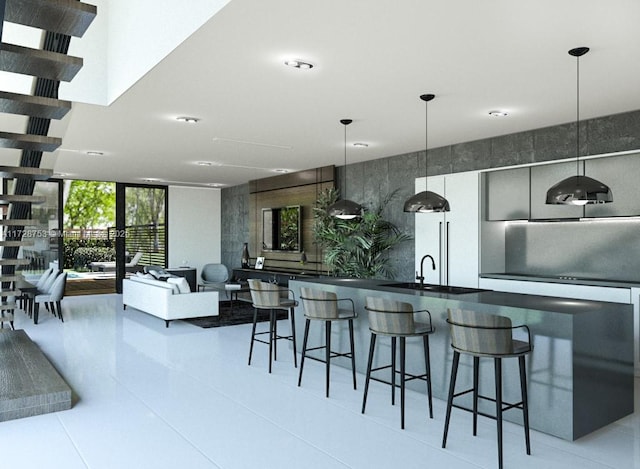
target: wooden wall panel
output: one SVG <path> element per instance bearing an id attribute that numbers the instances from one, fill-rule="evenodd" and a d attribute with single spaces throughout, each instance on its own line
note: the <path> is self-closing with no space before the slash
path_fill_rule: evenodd
<path id="1" fill-rule="evenodd" d="M 327 270 L 322 264 L 322 254 L 315 244 L 313 237 L 313 208 L 320 192 L 324 189 L 334 187 L 335 182 L 334 178 L 335 170 L 333 166 L 320 168 L 263 179 L 250 181 L 250 241 L 249 250 L 253 263 L 258 256 L 265 257 L 265 269 L 282 269 L 297 272 L 322 272 Z M 283 207 L 298 204 L 302 207 L 302 248 L 308 260 L 305 264 L 301 264 L 301 252 L 262 251 L 262 209 Z"/>

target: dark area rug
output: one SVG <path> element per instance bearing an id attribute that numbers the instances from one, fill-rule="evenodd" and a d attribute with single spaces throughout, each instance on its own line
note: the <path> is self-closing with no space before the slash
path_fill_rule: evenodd
<path id="1" fill-rule="evenodd" d="M 239 301 L 234 302 L 232 311 L 229 301 L 223 301 L 219 303 L 219 316 L 210 316 L 198 318 L 184 319 L 182 320 L 203 328 L 220 327 L 227 326 L 251 323 L 253 320 L 254 308 L 250 303 Z M 269 321 L 269 310 L 258 310 L 258 322 Z M 286 319 L 288 316 L 286 311 L 279 311 L 277 314 L 277 320 Z"/>

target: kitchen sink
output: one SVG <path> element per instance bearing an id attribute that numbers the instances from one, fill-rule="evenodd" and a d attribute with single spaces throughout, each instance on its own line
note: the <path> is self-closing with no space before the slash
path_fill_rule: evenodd
<path id="1" fill-rule="evenodd" d="M 483 289 L 467 287 L 453 286 L 429 284 L 423 284 L 422 286 L 418 283 L 394 283 L 390 284 L 383 284 L 381 286 L 405 289 L 426 291 L 438 293 L 457 294 L 475 293 L 479 292 L 488 291 L 487 289 Z"/>

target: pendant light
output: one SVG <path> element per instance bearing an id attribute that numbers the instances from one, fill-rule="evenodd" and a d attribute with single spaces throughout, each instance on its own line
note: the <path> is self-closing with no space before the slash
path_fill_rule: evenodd
<path id="1" fill-rule="evenodd" d="M 334 217 L 347 220 L 356 218 L 361 216 L 362 212 L 362 206 L 355 202 L 345 198 L 338 201 L 327 208 L 328 215 Z M 344 125 L 344 166 L 345 170 L 343 180 L 343 188 L 342 195 L 346 198 L 346 173 L 347 163 L 346 159 L 347 147 L 346 127 L 353 121 L 350 119 L 343 119 L 339 122 Z"/>
<path id="2" fill-rule="evenodd" d="M 425 190 L 407 199 L 404 204 L 404 212 L 422 213 L 441 212 L 446 212 L 450 211 L 450 206 L 448 201 L 443 197 L 436 193 L 427 190 L 428 162 L 428 102 L 435 98 L 435 94 L 424 94 L 419 97 L 425 102 Z"/>
<path id="3" fill-rule="evenodd" d="M 601 182 L 585 175 L 580 175 L 580 131 L 579 108 L 580 97 L 579 90 L 579 58 L 589 51 L 589 47 L 580 47 L 572 49 L 568 52 L 571 56 L 576 57 L 577 69 L 576 137 L 576 176 L 571 176 L 557 183 L 548 190 L 546 196 L 546 204 L 584 205 L 588 204 L 607 203 L 613 202 L 613 198 L 612 193 L 609 187 Z"/>

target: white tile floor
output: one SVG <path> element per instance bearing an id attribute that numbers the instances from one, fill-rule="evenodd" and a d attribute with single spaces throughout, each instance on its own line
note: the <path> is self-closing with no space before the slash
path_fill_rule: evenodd
<path id="1" fill-rule="evenodd" d="M 455 468 L 497 468 L 495 422 L 480 418 L 479 436 L 471 437 L 470 414 L 454 410 L 447 450 L 440 449 L 445 407 L 444 401 L 434 400 L 434 419 L 428 421 L 425 395 L 408 392 L 406 430 L 399 429 L 399 408 L 390 406 L 388 387 L 372 382 L 366 416 L 360 413 L 363 377 L 359 376 L 360 390 L 353 391 L 348 370 L 334 367 L 331 398 L 325 399 L 322 363 L 307 362 L 302 388 L 296 387 L 297 377 L 290 353 L 282 353 L 270 376 L 267 372 L 266 346 L 256 345 L 252 367 L 246 366 L 250 329 L 248 325 L 205 330 L 176 320 L 167 330 L 163 321 L 135 310 L 122 311 L 120 295 L 69 297 L 63 301 L 65 324 L 43 312 L 40 325 L 33 325 L 19 312 L 15 327 L 24 329 L 46 354 L 74 390 L 75 403 L 72 410 L 0 423 L 0 467 L 16 469 L 132 468 L 136 469 L 187 468 L 261 468 Z M 522 428 L 507 422 L 505 426 L 505 468 L 561 469 L 640 468 L 640 411 L 573 443 L 532 431 L 532 456 L 525 455 Z M 636 380 L 636 410 L 640 399 Z"/>

